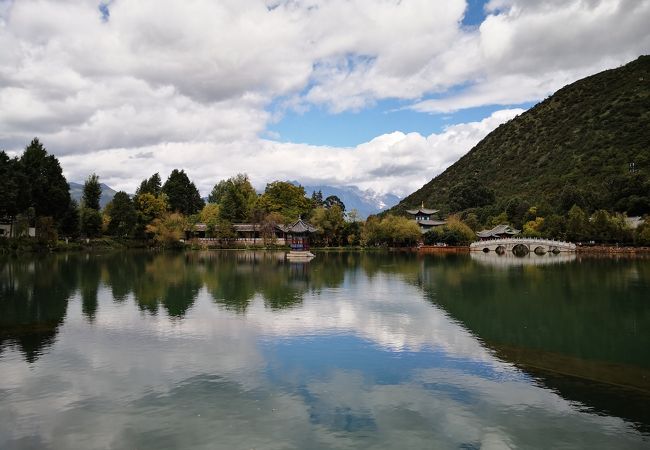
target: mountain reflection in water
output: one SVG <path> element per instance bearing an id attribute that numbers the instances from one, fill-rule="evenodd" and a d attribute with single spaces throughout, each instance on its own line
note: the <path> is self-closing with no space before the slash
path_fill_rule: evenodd
<path id="1" fill-rule="evenodd" d="M 322 253 L 308 264 L 285 262 L 281 252 L 226 252 L 74 254 L 0 260 L 0 448 L 186 448 L 430 448 L 433 442 L 444 448 L 537 447 L 643 448 L 650 444 L 650 305 L 646 294 L 650 286 L 650 260 L 575 259 L 554 255 L 552 264 L 495 263 L 480 255 L 417 256 L 412 254 Z"/>

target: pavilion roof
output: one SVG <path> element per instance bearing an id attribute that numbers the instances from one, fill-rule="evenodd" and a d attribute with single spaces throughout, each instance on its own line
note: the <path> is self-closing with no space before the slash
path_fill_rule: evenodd
<path id="1" fill-rule="evenodd" d="M 447 224 L 446 220 L 421 220 L 416 222 L 418 223 L 418 224 L 426 226 L 439 226 Z"/>
<path id="2" fill-rule="evenodd" d="M 427 215 L 431 215 L 436 213 L 440 211 L 435 209 L 430 209 L 421 207 L 421 208 L 416 209 L 412 210 L 406 210 L 407 213 L 413 215 L 422 214 Z"/>
<path id="3" fill-rule="evenodd" d="M 505 234 L 510 235 L 515 235 L 520 233 L 521 231 L 513 228 L 506 224 L 501 224 L 489 230 L 485 230 L 477 232 L 476 235 L 482 238 L 497 237 Z"/>
<path id="4" fill-rule="evenodd" d="M 291 224 L 282 226 L 281 228 L 283 232 L 299 234 L 304 233 L 313 233 L 318 231 L 319 229 L 308 223 L 303 221 L 302 219 L 298 219 L 297 221 Z"/>

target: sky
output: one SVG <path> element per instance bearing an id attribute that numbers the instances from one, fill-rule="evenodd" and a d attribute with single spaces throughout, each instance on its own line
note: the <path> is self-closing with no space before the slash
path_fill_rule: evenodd
<path id="1" fill-rule="evenodd" d="M 274 180 L 297 180 L 307 185 L 352 186 L 405 197 L 464 155 L 488 133 L 568 83 L 602 70 L 617 67 L 650 52 L 650 0 L 199 0 L 0 0 L 0 148 L 17 155 L 36 135 L 59 160 L 69 181 L 82 181 L 93 172 L 113 188 L 134 192 L 140 181 L 158 171 L 164 180 L 173 168 L 184 169 L 205 196 L 217 181 L 244 171 L 257 189 Z"/>

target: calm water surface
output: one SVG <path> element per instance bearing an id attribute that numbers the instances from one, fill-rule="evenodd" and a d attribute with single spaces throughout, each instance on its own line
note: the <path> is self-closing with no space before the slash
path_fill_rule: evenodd
<path id="1" fill-rule="evenodd" d="M 127 253 L 0 259 L 0 448 L 110 449 L 215 448 L 231 449 L 404 448 L 498 449 L 505 448 L 650 448 L 650 260 L 560 257 L 427 256 L 400 254 L 322 253 L 309 264 L 289 264 L 275 253 L 213 252 L 209 253 Z"/>

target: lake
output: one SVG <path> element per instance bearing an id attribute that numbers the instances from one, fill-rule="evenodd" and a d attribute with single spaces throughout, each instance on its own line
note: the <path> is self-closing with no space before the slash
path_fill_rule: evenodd
<path id="1" fill-rule="evenodd" d="M 515 257 L 490 255 L 419 255 L 408 253 L 319 253 L 310 263 L 285 263 L 282 252 L 225 252 L 68 254 L 0 259 L 0 449 L 161 449 L 165 448 L 230 449 L 362 449 L 650 448 L 650 259 L 583 258 L 571 255 Z"/>

